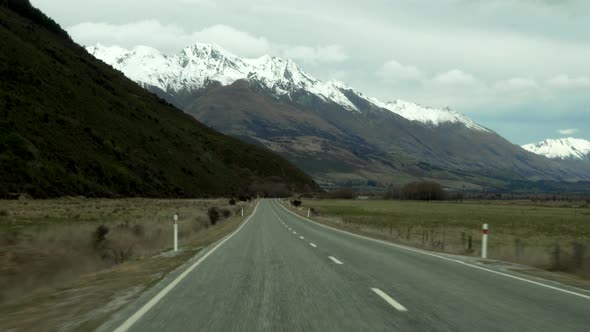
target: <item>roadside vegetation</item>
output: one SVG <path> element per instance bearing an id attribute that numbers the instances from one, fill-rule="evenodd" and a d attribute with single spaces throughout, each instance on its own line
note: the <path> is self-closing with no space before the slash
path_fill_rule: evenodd
<path id="1" fill-rule="evenodd" d="M 481 248 L 481 228 L 483 223 L 489 224 L 489 241 L 488 258 L 513 262 L 558 272 L 566 272 L 590 279 L 590 205 L 585 201 L 574 202 L 560 201 L 440 201 L 363 200 L 327 199 L 303 199 L 299 212 L 304 215 L 310 207 L 313 220 L 383 239 L 435 251 L 458 254 L 479 256 Z"/>
<path id="2" fill-rule="evenodd" d="M 123 74 L 90 55 L 84 48 L 74 43 L 63 29 L 26 0 L 0 1 L 0 199 L 12 199 L 24 194 L 39 199 L 73 196 L 121 198 L 126 197 L 192 198 L 199 197 L 222 197 L 241 194 L 249 195 L 267 190 L 280 188 L 284 192 L 311 192 L 319 190 L 317 184 L 308 176 L 284 159 L 267 150 L 218 133 L 126 78 Z"/>
<path id="3" fill-rule="evenodd" d="M 0 330 L 35 330 L 42 322 L 48 330 L 70 330 L 93 329 L 123 305 L 136 297 L 145 289 L 194 256 L 202 247 L 210 244 L 232 231 L 240 223 L 242 206 L 248 214 L 254 207 L 249 201 L 218 199 L 200 200 L 146 199 L 103 199 L 63 198 L 52 200 L 25 200 L 0 201 L 0 314 Z M 179 252 L 172 253 L 173 216 L 179 214 Z M 70 325 L 62 326 L 66 321 Z"/>

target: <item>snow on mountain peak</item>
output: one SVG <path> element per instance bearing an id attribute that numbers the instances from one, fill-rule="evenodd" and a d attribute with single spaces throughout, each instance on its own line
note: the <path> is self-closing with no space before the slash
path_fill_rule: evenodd
<path id="1" fill-rule="evenodd" d="M 437 126 L 443 123 L 460 123 L 471 129 L 486 131 L 488 130 L 479 125 L 464 115 L 447 107 L 442 109 L 427 107 L 414 103 L 401 100 L 394 100 L 396 101 L 386 103 L 386 109 L 398 114 L 403 117 L 412 120 L 430 124 Z"/>
<path id="2" fill-rule="evenodd" d="M 130 50 L 115 46 L 108 47 L 98 44 L 87 48 L 88 52 L 119 70 L 128 77 L 145 86 L 152 86 L 167 91 L 177 92 L 185 90 L 195 90 L 205 87 L 212 82 L 217 82 L 223 85 L 229 85 L 240 79 L 250 80 L 261 84 L 277 96 L 285 96 L 289 98 L 298 91 L 305 91 L 325 100 L 338 104 L 349 111 L 360 112 L 356 105 L 345 95 L 351 92 L 380 108 L 393 112 L 409 120 L 435 126 L 445 123 L 458 123 L 475 130 L 488 131 L 465 116 L 453 110 L 432 108 L 400 100 L 385 103 L 373 98 L 367 97 L 342 82 L 334 80 L 323 82 L 306 73 L 294 61 L 266 55 L 252 59 L 241 58 L 214 44 L 197 43 L 185 48 L 175 55 L 167 56 L 150 47 L 138 46 Z"/>
<path id="3" fill-rule="evenodd" d="M 533 153 L 545 156 L 554 159 L 590 159 L 590 141 L 568 137 L 569 138 L 551 139 L 547 139 L 541 142 L 523 145 L 522 148 Z"/>

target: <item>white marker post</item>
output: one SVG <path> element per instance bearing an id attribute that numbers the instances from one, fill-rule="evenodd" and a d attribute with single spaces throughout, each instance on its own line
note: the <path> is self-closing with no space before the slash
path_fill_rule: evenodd
<path id="1" fill-rule="evenodd" d="M 241 211 L 241 215 L 243 218 L 244 214 L 244 209 L 242 206 Z"/>
<path id="2" fill-rule="evenodd" d="M 175 252 L 178 251 L 178 223 L 177 225 L 178 220 L 178 216 L 176 213 L 174 216 L 174 226 L 173 231 L 174 235 L 173 236 L 174 246 L 174 250 Z"/>
<path id="3" fill-rule="evenodd" d="M 483 224 L 482 231 L 482 245 L 481 256 L 483 259 L 487 259 L 487 252 L 488 232 L 488 224 Z"/>
<path id="4" fill-rule="evenodd" d="M 310 208 L 308 208 L 307 215 L 308 219 L 310 216 Z"/>

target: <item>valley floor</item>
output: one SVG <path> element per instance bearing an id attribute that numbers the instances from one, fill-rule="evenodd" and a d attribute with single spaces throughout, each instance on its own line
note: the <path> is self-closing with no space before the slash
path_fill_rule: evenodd
<path id="1" fill-rule="evenodd" d="M 489 224 L 489 239 L 488 258 L 530 266 L 555 273 L 554 278 L 562 275 L 578 286 L 585 287 L 590 286 L 590 208 L 587 202 L 556 202 L 538 203 L 527 201 L 504 201 L 426 202 L 383 200 L 329 200 L 303 199 L 303 206 L 295 210 L 302 215 L 306 216 L 309 207 L 313 220 L 333 226 L 387 240 L 428 250 L 479 257 L 481 250 L 481 228 L 484 223 Z"/>

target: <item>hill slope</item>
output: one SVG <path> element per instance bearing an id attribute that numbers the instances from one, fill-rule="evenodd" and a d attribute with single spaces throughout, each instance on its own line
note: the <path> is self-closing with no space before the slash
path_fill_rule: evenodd
<path id="1" fill-rule="evenodd" d="M 199 97 L 184 109 L 201 121 L 223 132 L 248 141 L 255 141 L 281 154 L 323 183 L 365 183 L 369 180 L 385 183 L 401 183 L 417 179 L 435 179 L 451 187 L 465 185 L 505 188 L 514 180 L 542 180 L 561 181 L 578 177 L 576 169 L 527 152 L 507 141 L 492 131 L 474 130 L 460 124 L 446 123 L 435 126 L 426 126 L 415 121 L 409 121 L 396 114 L 377 111 L 353 112 L 343 112 L 339 107 L 323 104 L 309 95 L 306 107 L 287 100 L 276 100 L 249 82 L 238 81 L 231 85 L 211 88 L 201 92 Z"/>
<path id="2" fill-rule="evenodd" d="M 266 150 L 239 141 L 216 132 L 142 88 L 89 54 L 81 47 L 75 44 L 60 27 L 24 0 L 0 2 L 0 119 L 0 197 L 15 193 L 27 193 L 37 197 L 45 197 L 66 195 L 111 196 L 131 195 L 167 197 L 183 197 L 237 194 L 275 189 L 304 191 L 317 189 L 317 185 L 306 175 L 283 159 Z"/>
<path id="3" fill-rule="evenodd" d="M 120 70 L 126 75 L 216 129 L 249 142 L 255 142 L 279 153 L 324 184 L 402 183 L 418 179 L 435 179 L 451 187 L 469 186 L 474 187 L 510 188 L 513 181 L 573 181 L 590 179 L 590 168 L 546 159 L 526 151 L 463 115 L 448 108 L 438 109 L 399 100 L 384 102 L 366 96 L 341 82 L 333 81 L 323 82 L 306 73 L 292 61 L 266 56 L 255 59 L 242 59 L 214 45 L 197 44 L 186 48 L 176 55 L 168 56 L 153 48 L 138 46 L 131 50 L 99 45 L 86 48 L 89 52 Z"/>

